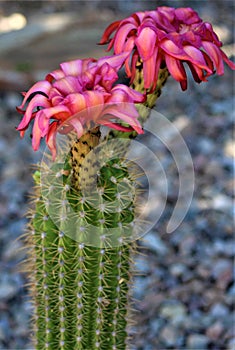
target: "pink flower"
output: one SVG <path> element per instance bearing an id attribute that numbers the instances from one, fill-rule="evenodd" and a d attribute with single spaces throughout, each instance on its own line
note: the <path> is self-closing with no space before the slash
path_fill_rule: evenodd
<path id="1" fill-rule="evenodd" d="M 143 102 L 144 98 L 142 94 L 124 85 L 120 84 L 113 86 L 118 77 L 117 72 L 128 55 L 123 53 L 119 55 L 101 58 L 97 60 L 91 58 L 87 59 L 65 62 L 60 65 L 60 69 L 54 71 L 48 74 L 45 79 L 34 84 L 27 93 L 23 93 L 24 99 L 22 103 L 17 109 L 20 113 L 24 115 L 22 120 L 17 128 L 23 136 L 31 121 L 33 120 L 32 145 L 34 150 L 38 150 L 40 144 L 41 138 L 46 138 L 46 142 L 55 159 L 56 154 L 56 147 L 55 138 L 57 132 L 67 133 L 73 129 L 76 130 L 78 139 L 84 132 L 84 128 L 99 124 L 123 131 L 137 130 L 137 133 L 143 133 L 142 128 L 138 120 L 138 113 L 133 103 Z M 130 127 L 125 127 L 111 121 L 115 118 L 118 118 L 130 125 Z M 23 108 L 28 100 L 31 100 L 24 111 Z"/>
<path id="2" fill-rule="evenodd" d="M 169 7 L 159 7 L 154 11 L 138 12 L 123 20 L 117 21 L 108 26 L 101 39 L 100 44 L 109 43 L 107 51 L 113 48 L 115 54 L 120 54 L 127 51 L 128 55 L 125 61 L 125 67 L 127 75 L 133 80 L 135 76 L 136 64 L 140 58 L 143 63 L 144 84 L 146 89 L 150 88 L 155 89 L 159 70 L 159 68 L 166 65 L 172 77 L 180 83 L 183 90 L 187 89 L 187 78 L 184 63 L 187 63 L 196 82 L 207 81 L 207 77 L 214 74 L 216 70 L 218 75 L 224 74 L 224 61 L 228 64 L 230 68 L 235 69 L 235 65 L 225 54 L 221 49 L 222 44 L 213 30 L 211 24 L 202 21 L 196 12 L 190 8 L 180 8 L 176 9 Z"/>

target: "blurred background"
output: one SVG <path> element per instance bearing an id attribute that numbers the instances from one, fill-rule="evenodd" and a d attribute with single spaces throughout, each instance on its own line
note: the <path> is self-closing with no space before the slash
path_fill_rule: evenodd
<path id="1" fill-rule="evenodd" d="M 182 92 L 175 81 L 170 77 L 155 109 L 168 118 L 181 132 L 191 153 L 195 170 L 195 193 L 189 212 L 180 227 L 171 234 L 166 234 L 166 226 L 176 202 L 178 190 L 178 179 L 177 170 L 169 152 L 160 146 L 156 146 L 156 152 L 167 175 L 169 190 L 166 209 L 156 226 L 146 236 L 142 244 L 145 253 L 136 257 L 136 268 L 142 273 L 134 279 L 134 293 L 137 323 L 133 333 L 133 350 L 194 349 L 235 350 L 235 337 L 232 331 L 233 327 L 232 308 L 235 293 L 233 255 L 233 230 L 234 164 L 235 146 L 232 134 L 234 115 L 232 73 L 226 65 L 224 77 L 210 77 L 208 84 L 197 85 L 190 78 L 188 91 Z M 104 48 L 96 45 L 103 31 L 110 22 L 124 17 L 137 10 L 153 9 L 157 6 L 191 7 L 199 12 L 200 17 L 212 23 L 216 32 L 224 44 L 224 51 L 231 57 L 234 51 L 233 21 L 235 4 L 231 1 L 122 1 L 92 1 L 48 0 L 44 1 L 0 1 L 0 229 L 0 349 L 30 349 L 29 338 L 29 325 L 31 310 L 25 275 L 18 270 L 25 255 L 20 237 L 24 231 L 29 195 L 32 190 L 32 165 L 40 161 L 41 154 L 32 152 L 29 135 L 22 141 L 15 129 L 21 119 L 14 108 L 22 102 L 21 91 L 27 91 L 36 80 L 43 79 L 48 71 L 56 69 L 61 61 L 93 56 L 97 58 L 104 55 Z"/>

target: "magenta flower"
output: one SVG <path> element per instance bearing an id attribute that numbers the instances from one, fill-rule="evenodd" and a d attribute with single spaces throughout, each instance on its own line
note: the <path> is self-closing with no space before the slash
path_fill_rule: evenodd
<path id="1" fill-rule="evenodd" d="M 33 120 L 32 145 L 34 150 L 38 150 L 40 144 L 41 138 L 46 138 L 46 142 L 55 159 L 56 153 L 56 147 L 55 138 L 57 132 L 67 133 L 73 129 L 76 130 L 78 139 L 85 132 L 85 128 L 92 127 L 92 125 L 105 125 L 112 128 L 123 131 L 130 131 L 134 130 L 138 133 L 143 133 L 142 128 L 138 120 L 138 113 L 133 103 L 143 102 L 144 98 L 142 94 L 124 85 L 120 84 L 113 86 L 118 77 L 117 73 L 127 56 L 127 54 L 122 54 L 115 56 L 105 57 L 98 60 L 92 58 L 67 62 L 62 63 L 59 69 L 48 74 L 45 79 L 34 84 L 27 93 L 23 93 L 24 99 L 22 103 L 17 109 L 20 113 L 24 115 L 22 120 L 17 128 L 23 136 L 31 121 Z M 118 118 L 131 126 L 125 127 L 113 122 L 113 118 Z M 28 100 L 30 100 L 25 111 L 23 108 Z"/>
<path id="2" fill-rule="evenodd" d="M 154 11 L 138 12 L 123 20 L 117 21 L 108 26 L 103 35 L 100 44 L 109 43 L 107 51 L 114 47 L 114 53 L 119 54 L 123 52 L 128 52 L 128 56 L 125 61 L 125 67 L 127 75 L 133 80 L 135 76 L 136 64 L 140 58 L 143 63 L 144 85 L 146 89 L 150 88 L 154 89 L 156 86 L 159 68 L 166 65 L 172 77 L 180 83 L 183 90 L 187 89 L 187 78 L 184 63 L 188 65 L 196 82 L 207 81 L 207 77 L 214 74 L 216 70 L 218 75 L 224 74 L 224 61 L 228 64 L 230 68 L 235 69 L 235 65 L 225 54 L 221 49 L 222 44 L 215 33 L 210 23 L 203 22 L 195 11 L 190 8 L 180 8 L 176 9 L 169 7 L 159 7 Z"/>

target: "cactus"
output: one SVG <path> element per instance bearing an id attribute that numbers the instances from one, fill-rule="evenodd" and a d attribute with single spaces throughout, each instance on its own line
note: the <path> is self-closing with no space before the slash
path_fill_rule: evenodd
<path id="1" fill-rule="evenodd" d="M 31 294 L 35 303 L 34 326 L 34 337 L 36 349 L 66 350 L 75 349 L 83 350 L 104 349 L 126 349 L 129 288 L 131 279 L 130 272 L 131 259 L 134 245 L 130 242 L 132 229 L 134 221 L 134 200 L 131 191 L 135 192 L 135 180 L 128 170 L 127 166 L 116 152 L 115 158 L 109 159 L 100 169 L 97 179 L 97 196 L 95 206 L 91 198 L 84 198 L 80 186 L 82 181 L 88 180 L 86 186 L 90 185 L 90 173 L 86 171 L 89 163 L 89 169 L 94 169 L 97 158 L 89 157 L 89 153 L 99 143 L 99 132 L 96 128 L 83 135 L 80 139 L 73 142 L 69 156 L 64 163 L 55 163 L 51 169 L 44 164 L 35 174 L 36 192 L 29 229 L 30 233 L 27 237 L 27 244 L 30 249 L 30 255 L 28 265 L 31 284 Z M 66 215 L 70 212 L 63 209 L 63 202 L 73 211 L 67 226 Z M 104 232 L 114 230 L 111 237 L 104 237 Z M 85 178 L 81 177 L 81 168 L 84 170 Z M 52 219 L 58 214 L 58 221 Z M 60 177 L 59 181 L 53 181 Z"/>
<path id="2" fill-rule="evenodd" d="M 204 81 L 217 70 L 218 74 L 223 74 L 223 61 L 235 70 L 235 64 L 230 61 L 221 48 L 221 44 L 211 26 L 201 20 L 196 12 L 189 8 L 179 9 L 161 7 L 154 11 L 138 12 L 123 20 L 112 23 L 103 34 L 100 44 L 109 43 L 108 49 L 114 48 L 114 55 L 96 60 L 91 58 L 62 63 L 59 69 L 48 74 L 43 81 L 36 83 L 24 96 L 23 104 L 16 109 L 24 116 L 17 129 L 23 136 L 31 121 L 34 121 L 32 144 L 34 150 L 38 150 L 41 138 L 45 138 L 53 160 L 46 157 L 34 175 L 35 185 L 35 194 L 30 215 L 30 221 L 25 239 L 29 254 L 27 265 L 31 293 L 34 304 L 34 332 L 33 341 L 37 350 L 64 350 L 125 350 L 128 345 L 127 322 L 131 308 L 129 299 L 132 276 L 132 258 L 135 248 L 136 230 L 143 227 L 139 219 L 138 172 L 130 161 L 124 159 L 131 138 L 143 132 L 141 127 L 149 116 L 149 108 L 153 108 L 170 73 L 185 91 L 187 87 L 187 77 L 184 64 L 188 64 L 197 83 Z M 56 150 L 56 133 L 68 134 L 72 130 L 76 130 L 76 138 L 72 137 L 67 141 L 67 150 Z M 118 72 L 124 65 L 130 85 L 117 84 Z M 114 129 L 108 133 L 104 143 L 100 137 L 99 125 L 105 125 Z M 114 123 L 113 118 L 122 120 L 120 124 Z M 28 107 L 22 110 L 29 99 Z"/>

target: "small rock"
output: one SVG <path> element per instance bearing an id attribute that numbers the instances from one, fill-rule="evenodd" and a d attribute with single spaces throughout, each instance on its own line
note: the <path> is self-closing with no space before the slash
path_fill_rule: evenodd
<path id="1" fill-rule="evenodd" d="M 134 267 L 138 274 L 140 273 L 147 274 L 149 272 L 150 268 L 149 264 L 146 259 L 143 258 L 138 256 L 139 257 L 135 257 L 134 266 Z"/>
<path id="2" fill-rule="evenodd" d="M 18 238 L 24 231 L 26 224 L 26 219 L 24 218 L 22 219 L 20 219 L 16 220 L 9 224 L 8 231 L 12 238 Z"/>
<path id="3" fill-rule="evenodd" d="M 207 346 L 209 342 L 209 340 L 205 335 L 199 334 L 191 334 L 187 339 L 187 350 L 203 350 L 207 349 Z"/>
<path id="4" fill-rule="evenodd" d="M 173 276 L 178 277 L 184 275 L 186 272 L 186 266 L 184 264 L 180 263 L 177 263 L 173 264 L 170 268 L 170 272 Z"/>
<path id="5" fill-rule="evenodd" d="M 193 234 L 187 234 L 189 235 L 185 235 L 184 239 L 180 242 L 180 250 L 182 254 L 183 255 L 187 255 L 191 254 L 191 251 L 195 248 L 196 240 L 196 236 Z"/>
<path id="6" fill-rule="evenodd" d="M 227 307 L 221 303 L 217 303 L 215 304 L 214 304 L 210 310 L 210 314 L 214 317 L 219 319 L 225 317 L 229 314 L 229 311 Z"/>
<path id="7" fill-rule="evenodd" d="M 219 340 L 218 339 L 222 333 L 224 328 L 222 323 L 218 321 L 218 322 L 215 323 L 208 328 L 206 333 L 207 337 L 211 339 L 213 341 Z"/>
<path id="8" fill-rule="evenodd" d="M 5 282 L 4 284 L 0 286 L 0 300 L 7 299 L 11 299 L 13 296 L 17 294 L 17 292 L 18 288 L 13 284 L 10 282 Z"/>
<path id="9" fill-rule="evenodd" d="M 235 299 L 235 283 L 233 283 L 233 285 L 229 288 L 228 295 L 234 297 Z"/>
<path id="10" fill-rule="evenodd" d="M 235 145 L 234 140 L 228 140 L 225 145 L 224 150 L 226 156 L 233 158 L 235 157 Z"/>
<path id="11" fill-rule="evenodd" d="M 208 267 L 204 265 L 201 264 L 197 266 L 196 270 L 199 276 L 204 279 L 208 279 L 210 277 L 211 273 L 211 269 Z"/>
<path id="12" fill-rule="evenodd" d="M 194 168 L 196 172 L 204 172 L 208 163 L 208 157 L 202 154 L 199 154 L 199 155 L 195 157 L 194 162 Z"/>
<path id="13" fill-rule="evenodd" d="M 7 341 L 5 340 L 9 337 L 11 330 L 10 330 L 11 328 L 9 324 L 9 319 L 6 313 L 1 313 L 0 326 L 0 340 L 3 341 Z M 0 348 L 1 350 L 1 346 Z"/>
<path id="14" fill-rule="evenodd" d="M 18 241 L 20 240 L 16 240 L 12 242 L 10 241 L 6 246 L 3 253 L 2 258 L 3 261 L 9 261 L 16 260 L 18 261 L 22 259 L 25 255 L 26 250 L 24 251 L 22 246 L 22 242 Z"/>
<path id="15" fill-rule="evenodd" d="M 170 302 L 163 305 L 160 310 L 160 316 L 164 318 L 167 318 L 171 320 L 172 324 L 177 325 L 178 325 L 184 322 L 184 319 L 186 315 L 186 308 L 182 303 L 178 302 L 173 302 L 175 303 Z"/>
<path id="16" fill-rule="evenodd" d="M 232 199 L 228 196 L 220 193 L 220 194 L 215 195 L 213 199 L 213 206 L 212 204 L 213 209 L 218 210 L 220 210 L 226 212 L 229 210 L 230 211 L 233 207 L 233 203 Z"/>
<path id="17" fill-rule="evenodd" d="M 149 232 L 144 238 L 142 242 L 144 246 L 148 247 L 149 249 L 154 251 L 155 252 L 160 255 L 164 255 L 167 254 L 168 250 L 166 246 L 159 236 L 157 236 L 157 233 Z"/>
<path id="18" fill-rule="evenodd" d="M 232 264 L 229 260 L 225 259 L 220 259 L 214 263 L 212 271 L 213 275 L 217 281 L 217 286 L 222 289 L 226 289 L 228 284 L 232 281 L 233 277 L 233 268 Z"/>
<path id="19" fill-rule="evenodd" d="M 201 137 L 197 139 L 197 145 L 202 154 L 208 155 L 212 153 L 215 147 L 214 141 L 213 143 L 209 138 Z"/>
<path id="20" fill-rule="evenodd" d="M 3 300 L 8 300 L 15 296 L 17 293 L 21 285 L 21 282 L 19 278 L 19 274 L 10 275 L 5 273 L 1 273 L 0 278 L 0 301 Z"/>
<path id="21" fill-rule="evenodd" d="M 152 320 L 150 325 L 151 331 L 153 334 L 157 334 L 162 327 L 164 322 L 163 320 L 159 318 L 156 318 Z"/>
<path id="22" fill-rule="evenodd" d="M 1 323 L 0 325 L 0 340 L 4 340 L 5 339 L 5 335 L 3 330 L 1 326 Z"/>
<path id="23" fill-rule="evenodd" d="M 233 338 L 229 340 L 228 345 L 228 350 L 235 350 L 235 338 Z"/>
<path id="24" fill-rule="evenodd" d="M 147 287 L 145 287 L 147 280 L 147 278 L 145 278 L 144 281 L 142 277 L 141 277 L 136 277 L 134 280 L 133 291 L 135 298 L 140 299 L 142 299 L 145 292 L 145 288 Z"/>
<path id="25" fill-rule="evenodd" d="M 227 256 L 233 256 L 234 252 L 234 246 L 232 241 L 228 241 L 216 240 L 214 243 L 213 248 L 215 252 L 215 253 Z"/>
<path id="26" fill-rule="evenodd" d="M 167 325 L 161 330 L 160 334 L 160 338 L 165 345 L 170 347 L 175 345 L 177 341 L 178 337 L 178 336 L 177 332 L 175 328 L 168 325 Z"/>

